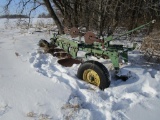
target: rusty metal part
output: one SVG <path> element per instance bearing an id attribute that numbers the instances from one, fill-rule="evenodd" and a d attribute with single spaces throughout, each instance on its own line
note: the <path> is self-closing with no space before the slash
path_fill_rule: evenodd
<path id="1" fill-rule="evenodd" d="M 65 34 L 69 34 L 70 32 L 69 28 L 68 27 L 64 27 L 64 32 Z"/>
<path id="2" fill-rule="evenodd" d="M 51 48 L 53 49 L 49 49 L 48 53 L 52 54 L 52 55 L 57 57 L 58 58 L 62 58 L 60 59 L 64 58 L 68 58 L 72 56 L 71 55 L 67 53 L 62 49 L 58 48 Z"/>
<path id="3" fill-rule="evenodd" d="M 56 52 L 58 53 L 54 53 L 53 56 L 55 56 L 60 59 L 65 58 L 70 58 L 71 56 L 71 55 L 65 52 Z"/>
<path id="4" fill-rule="evenodd" d="M 64 50 L 59 48 L 52 48 L 48 50 L 48 53 L 51 53 L 52 55 L 56 52 L 64 52 Z"/>
<path id="5" fill-rule="evenodd" d="M 75 59 L 71 58 L 67 58 L 65 59 L 61 59 L 57 61 L 57 62 L 63 66 L 68 67 L 70 67 L 74 64 L 80 64 L 81 62 L 82 61 Z"/>
<path id="6" fill-rule="evenodd" d="M 79 30 L 77 29 L 79 28 L 74 27 L 70 29 L 70 34 L 72 38 L 75 38 L 79 36 L 80 34 Z"/>
<path id="7" fill-rule="evenodd" d="M 41 39 L 39 42 L 39 46 L 43 48 L 44 47 L 49 47 L 49 43 L 45 40 Z"/>
<path id="8" fill-rule="evenodd" d="M 102 54 L 102 58 L 107 59 L 109 59 L 109 56 L 103 55 Z"/>
<path id="9" fill-rule="evenodd" d="M 85 33 L 87 34 L 84 35 L 85 43 L 88 44 L 92 44 L 94 42 L 101 42 L 101 40 L 97 38 L 95 34 L 93 32 L 89 31 Z"/>
<path id="10" fill-rule="evenodd" d="M 49 52 L 53 50 L 51 49 L 56 49 L 54 48 L 58 46 L 54 45 L 51 45 L 45 40 L 41 39 L 39 42 L 39 46 L 43 49 L 45 53 L 51 53 Z"/>

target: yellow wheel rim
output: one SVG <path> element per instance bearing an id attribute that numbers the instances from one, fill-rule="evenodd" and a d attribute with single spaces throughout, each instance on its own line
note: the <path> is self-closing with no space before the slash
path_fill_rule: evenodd
<path id="1" fill-rule="evenodd" d="M 83 76 L 83 80 L 96 86 L 99 86 L 100 84 L 100 78 L 98 74 L 93 70 L 92 69 L 88 69 L 84 71 Z"/>

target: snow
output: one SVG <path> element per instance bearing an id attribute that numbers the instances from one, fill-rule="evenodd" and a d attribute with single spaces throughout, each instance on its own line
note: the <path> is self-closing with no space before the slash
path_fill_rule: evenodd
<path id="1" fill-rule="evenodd" d="M 21 29 L 16 26 L 16 20 L 10 20 L 5 24 L 7 19 L 0 19 L 0 58 L 0 120 L 31 120 L 29 119 L 38 120 L 92 120 L 141 120 L 143 119 L 148 120 L 152 119 L 155 120 L 159 118 L 160 107 L 160 65 L 158 64 L 149 63 L 141 57 L 141 53 L 137 50 L 129 53 L 129 60 L 130 64 L 122 65 L 122 72 L 126 72 L 130 71 L 131 77 L 125 82 L 119 79 L 119 80 L 112 79 L 110 87 L 102 91 L 98 88 L 80 80 L 76 76 L 77 70 L 80 65 L 75 64 L 71 67 L 63 67 L 57 63 L 57 58 L 49 54 L 44 54 L 41 49 L 37 45 L 39 40 L 44 39 L 48 40 L 52 35 L 42 29 L 42 32 L 36 32 L 36 29 L 32 29 L 32 33 L 25 29 Z M 111 64 L 103 59 L 98 60 L 103 63 L 111 69 Z M 93 57 L 89 58 L 97 60 L 97 59 Z M 36 18 L 33 23 L 36 23 Z"/>

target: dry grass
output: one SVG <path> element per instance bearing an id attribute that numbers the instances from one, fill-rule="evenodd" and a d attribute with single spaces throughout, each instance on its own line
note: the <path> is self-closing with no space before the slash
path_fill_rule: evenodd
<path id="1" fill-rule="evenodd" d="M 27 112 L 27 117 L 35 117 L 36 115 L 37 114 L 33 112 L 29 112 L 28 114 Z"/>
<path id="2" fill-rule="evenodd" d="M 74 115 L 79 111 L 80 107 L 79 105 L 74 105 L 74 106 L 70 104 L 65 104 L 61 109 L 63 113 L 64 117 L 63 115 L 64 120 L 74 120 Z"/>
<path id="3" fill-rule="evenodd" d="M 48 116 L 50 115 L 44 114 L 39 114 L 39 115 L 33 112 L 29 112 L 28 114 L 27 112 L 27 117 L 33 118 L 37 120 L 52 120 L 52 117 Z"/>
<path id="4" fill-rule="evenodd" d="M 155 59 L 157 59 L 156 61 L 160 62 L 159 61 L 160 57 L 160 31 L 155 31 L 157 32 L 152 32 L 149 36 L 145 37 L 143 41 L 140 49 L 148 59 L 149 60 L 153 60 L 155 62 Z"/>

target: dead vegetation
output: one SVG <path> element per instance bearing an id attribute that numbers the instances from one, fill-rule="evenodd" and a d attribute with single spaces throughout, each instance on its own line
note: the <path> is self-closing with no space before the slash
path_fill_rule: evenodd
<path id="1" fill-rule="evenodd" d="M 142 43 L 140 50 L 144 55 L 146 58 L 146 59 L 150 61 L 151 60 L 155 62 L 156 62 L 160 63 L 160 31 L 156 32 L 152 32 L 149 36 L 145 37 Z"/>
<path id="2" fill-rule="evenodd" d="M 37 114 L 33 112 L 29 112 L 28 114 L 27 112 L 27 117 L 31 118 L 35 118 L 37 120 L 52 120 L 52 119 L 49 115 L 45 114 Z"/>
<path id="3" fill-rule="evenodd" d="M 61 111 L 63 115 L 63 119 L 66 120 L 74 120 L 82 107 L 81 106 L 81 99 L 80 101 L 79 97 L 72 97 L 74 98 L 70 99 L 69 103 L 67 103 L 61 107 Z"/>

